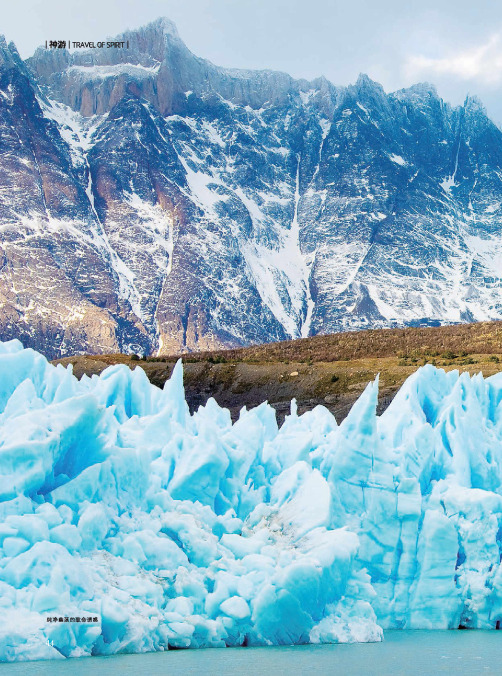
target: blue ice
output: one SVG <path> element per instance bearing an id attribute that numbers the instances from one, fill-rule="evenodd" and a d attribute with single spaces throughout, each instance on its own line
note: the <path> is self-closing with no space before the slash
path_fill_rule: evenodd
<path id="1" fill-rule="evenodd" d="M 502 620 L 502 374 L 486 378 L 424 366 L 406 381 L 383 416 L 376 416 L 378 382 L 370 383 L 341 424 L 321 405 L 299 417 L 294 403 L 281 429 L 269 404 L 242 412 L 237 423 L 212 399 L 191 416 L 184 397 L 182 363 L 178 363 L 163 390 L 151 385 L 141 367 L 111 366 L 98 377 L 76 379 L 69 368 L 49 364 L 43 356 L 13 340 L 0 346 L 0 659 L 8 661 L 200 647 L 381 640 L 385 628 L 495 628 Z"/>

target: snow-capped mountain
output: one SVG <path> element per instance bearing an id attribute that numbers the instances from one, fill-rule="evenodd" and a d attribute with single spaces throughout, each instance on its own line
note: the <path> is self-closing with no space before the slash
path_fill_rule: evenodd
<path id="1" fill-rule="evenodd" d="M 323 78 L 308 82 L 270 71 L 248 71 L 220 68 L 190 53 L 170 21 L 164 19 L 117 37 L 130 47 L 73 52 L 40 48 L 24 63 L 13 45 L 0 42 L 0 226 L 2 230 L 0 281 L 0 338 L 16 337 L 51 357 L 78 352 L 173 352 L 271 341 L 356 328 L 502 319 L 502 133 L 488 118 L 481 104 L 471 97 L 455 109 L 442 101 L 432 86 L 423 84 L 389 94 L 363 74 L 353 86 L 338 88 Z"/>

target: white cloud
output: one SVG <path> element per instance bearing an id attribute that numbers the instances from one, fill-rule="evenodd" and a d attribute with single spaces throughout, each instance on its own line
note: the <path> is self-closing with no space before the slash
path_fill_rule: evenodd
<path id="1" fill-rule="evenodd" d="M 487 42 L 477 47 L 455 52 L 440 58 L 432 58 L 422 55 L 416 55 L 408 58 L 404 65 L 404 69 L 406 77 L 415 81 L 419 79 L 435 79 L 443 77 L 453 78 L 463 81 L 476 81 L 488 86 L 495 86 L 502 83 L 502 36 L 498 33 L 491 36 Z"/>

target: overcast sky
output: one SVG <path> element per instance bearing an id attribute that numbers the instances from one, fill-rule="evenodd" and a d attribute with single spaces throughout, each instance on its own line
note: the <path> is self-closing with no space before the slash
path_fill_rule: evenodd
<path id="1" fill-rule="evenodd" d="M 2 7 L 0 30 L 8 40 L 13 40 L 24 58 L 32 54 L 36 47 L 49 39 L 98 40 L 147 23 L 161 16 L 167 16 L 177 24 L 181 37 L 193 52 L 222 66 L 284 70 L 296 77 L 313 78 L 322 74 L 336 84 L 350 84 L 362 71 L 381 83 L 388 92 L 422 81 L 434 82 L 443 98 L 455 104 L 462 103 L 467 93 L 479 96 L 497 125 L 502 123 L 502 2 L 490 0 L 420 0 L 258 0 L 15 0 Z"/>

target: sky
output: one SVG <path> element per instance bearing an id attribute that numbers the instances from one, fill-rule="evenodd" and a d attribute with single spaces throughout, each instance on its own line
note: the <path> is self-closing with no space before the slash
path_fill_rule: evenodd
<path id="1" fill-rule="evenodd" d="M 194 53 L 222 66 L 282 70 L 295 77 L 311 79 L 323 75 L 337 85 L 353 84 L 362 71 L 391 91 L 425 81 L 433 83 L 442 97 L 454 105 L 461 104 L 467 94 L 479 96 L 495 123 L 502 126 L 502 3 L 491 0 L 420 0 L 219 0 L 17 0 L 2 7 L 0 32 L 15 43 L 23 58 L 30 56 L 38 45 L 52 39 L 92 40 L 97 41 L 145 24 L 164 15 L 176 23 L 181 37 Z"/>

